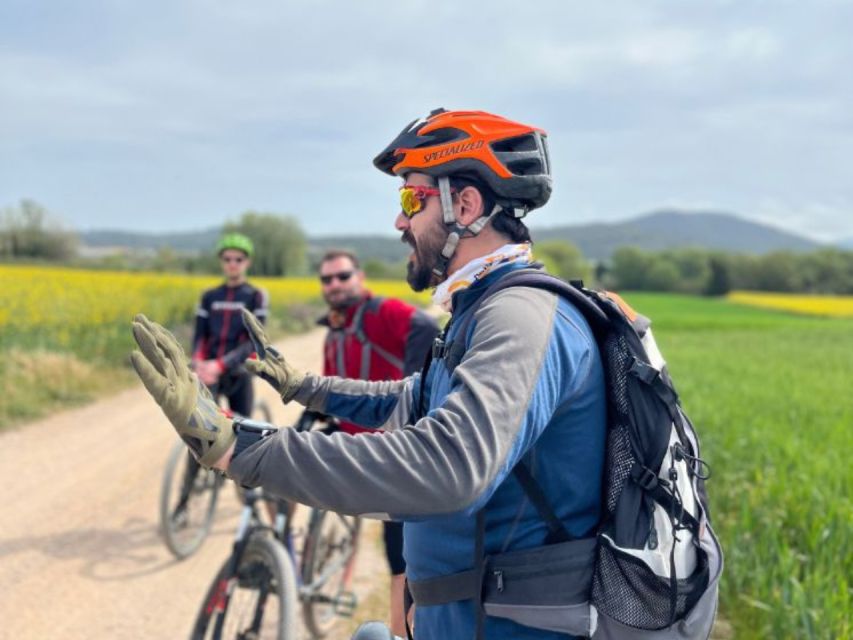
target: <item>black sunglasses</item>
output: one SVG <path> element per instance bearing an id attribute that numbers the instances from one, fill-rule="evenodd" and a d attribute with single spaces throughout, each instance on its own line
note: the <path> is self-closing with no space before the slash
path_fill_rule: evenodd
<path id="1" fill-rule="evenodd" d="M 348 281 L 353 275 L 353 271 L 346 271 L 327 275 L 321 275 L 320 279 L 323 284 L 329 284 L 336 278 L 342 282 Z"/>

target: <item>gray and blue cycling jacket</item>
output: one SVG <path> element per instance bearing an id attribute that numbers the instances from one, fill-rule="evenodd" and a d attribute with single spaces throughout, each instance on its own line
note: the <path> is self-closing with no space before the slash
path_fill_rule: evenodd
<path id="1" fill-rule="evenodd" d="M 485 507 L 485 552 L 491 554 L 542 546 L 548 530 L 511 472 L 524 459 L 569 533 L 581 538 L 593 534 L 600 514 L 605 436 L 605 390 L 602 363 L 588 323 L 570 303 L 545 290 L 512 286 L 493 295 L 478 308 L 468 331 L 466 352 L 451 375 L 441 359 L 433 362 L 425 381 L 419 373 L 400 381 L 374 382 L 308 375 L 295 399 L 309 408 L 363 425 L 384 428 L 387 433 L 355 437 L 348 434 L 299 433 L 287 428 L 247 449 L 230 464 L 229 474 L 246 486 L 263 486 L 274 494 L 312 506 L 353 514 L 387 514 L 404 521 L 404 552 L 410 581 L 467 571 L 473 567 L 476 513 Z M 415 631 L 419 640 L 474 637 L 475 608 L 471 600 L 416 608 Z M 564 639 L 570 636 L 524 627 L 502 618 L 486 617 L 485 638 Z M 491 282 L 520 266 L 508 265 L 454 296 L 454 321 L 447 337 L 450 342 L 472 304 Z M 418 415 L 418 397 L 423 383 L 426 398 L 424 415 Z"/>

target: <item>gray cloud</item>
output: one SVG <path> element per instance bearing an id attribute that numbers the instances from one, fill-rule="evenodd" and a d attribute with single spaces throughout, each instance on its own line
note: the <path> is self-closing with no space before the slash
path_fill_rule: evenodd
<path id="1" fill-rule="evenodd" d="M 406 122 L 436 106 L 489 109 L 548 129 L 557 180 L 554 200 L 531 221 L 540 224 L 616 219 L 665 204 L 682 203 L 733 211 L 826 239 L 853 234 L 853 193 L 846 164 L 853 150 L 852 89 L 849 77 L 851 4 L 839 2 L 631 2 L 589 3 L 552 1 L 523 6 L 510 2 L 287 2 L 89 3 L 85 6 L 46 6 L 11 0 L 0 9 L 0 123 L 4 146 L 0 178 L 0 205 L 33 196 L 79 227 L 186 228 L 215 224 L 250 207 L 296 213 L 311 232 L 390 230 L 395 198 L 393 183 L 373 169 L 369 160 Z"/>

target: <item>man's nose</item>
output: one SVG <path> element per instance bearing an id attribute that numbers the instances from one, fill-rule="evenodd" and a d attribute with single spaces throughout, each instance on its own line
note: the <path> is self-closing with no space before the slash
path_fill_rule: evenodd
<path id="1" fill-rule="evenodd" d="M 397 216 L 395 220 L 395 229 L 399 231 L 404 231 L 410 229 L 410 220 L 401 210 Z"/>

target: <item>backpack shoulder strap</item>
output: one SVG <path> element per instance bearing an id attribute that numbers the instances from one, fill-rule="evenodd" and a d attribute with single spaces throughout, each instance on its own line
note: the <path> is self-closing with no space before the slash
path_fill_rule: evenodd
<path id="1" fill-rule="evenodd" d="M 353 319 L 351 332 L 362 345 L 362 360 L 360 370 L 360 379 L 369 380 L 371 352 L 375 351 L 378 356 L 401 371 L 405 370 L 403 360 L 381 347 L 369 338 L 364 328 L 364 318 L 366 313 L 377 314 L 384 300 L 382 296 L 372 296 L 359 307 Z"/>
<path id="2" fill-rule="evenodd" d="M 596 304 L 594 294 L 543 271 L 540 264 L 534 263 L 531 267 L 516 270 L 492 283 L 478 299 L 466 315 L 452 342 L 446 344 L 443 353 L 435 354 L 437 358 L 442 356 L 448 369 L 451 373 L 461 361 L 467 348 L 466 341 L 468 330 L 476 312 L 485 301 L 498 292 L 508 288 L 521 286 L 542 289 L 552 292 L 566 299 L 581 312 L 597 336 L 607 331 L 610 326 L 610 320 L 603 310 Z"/>
<path id="3" fill-rule="evenodd" d="M 366 312 L 377 313 L 384 299 L 378 296 L 373 296 L 360 305 L 355 314 L 352 324 L 352 331 L 358 340 L 363 344 L 369 341 L 364 329 L 364 316 Z"/>
<path id="4" fill-rule="evenodd" d="M 568 283 L 543 271 L 541 265 L 535 264 L 528 268 L 518 269 L 492 283 L 474 304 L 460 326 L 453 341 L 440 346 L 441 352 L 433 354 L 437 357 L 443 357 L 449 372 L 453 371 L 460 362 L 467 348 L 466 344 L 468 329 L 478 308 L 489 298 L 500 291 L 511 287 L 524 286 L 547 290 L 565 298 L 580 311 L 590 325 L 595 335 L 600 336 L 610 328 L 610 320 L 603 310 L 596 304 L 594 294 L 582 288 L 581 284 Z M 545 541 L 546 545 L 567 541 L 573 539 L 552 508 L 544 492 L 525 462 L 521 461 L 513 469 L 514 476 L 548 528 L 548 535 Z"/>

